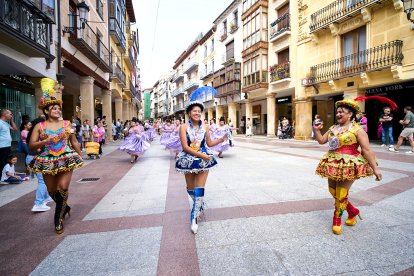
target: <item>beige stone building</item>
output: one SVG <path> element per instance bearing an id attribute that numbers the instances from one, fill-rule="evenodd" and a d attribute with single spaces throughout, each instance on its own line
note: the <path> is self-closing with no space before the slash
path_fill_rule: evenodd
<path id="1" fill-rule="evenodd" d="M 293 6 L 295 14 L 291 19 L 297 21 L 298 36 L 296 41 L 298 66 L 296 68 L 297 75 L 301 82 L 297 80 L 295 93 L 296 117 L 296 139 L 308 139 L 311 134 L 312 115 L 320 114 L 327 127 L 333 124 L 335 115 L 334 102 L 345 97 L 353 98 L 363 95 L 384 95 L 398 103 L 401 109 L 393 115 L 400 119 L 403 106 L 413 104 L 414 100 L 412 89 L 414 77 L 414 46 L 413 33 L 402 9 L 402 1 L 375 1 L 371 0 L 359 1 L 317 1 L 297 1 L 297 5 Z M 383 105 L 374 101 L 361 102 L 361 108 L 367 112 L 369 134 L 371 138 L 376 137 L 375 133 L 378 123 L 378 117 L 382 110 Z M 398 135 L 398 122 L 395 126 Z"/>

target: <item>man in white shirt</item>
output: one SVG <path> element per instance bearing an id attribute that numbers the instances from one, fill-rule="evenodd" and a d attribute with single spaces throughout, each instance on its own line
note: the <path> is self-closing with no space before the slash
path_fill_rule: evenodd
<path id="1" fill-rule="evenodd" d="M 10 130 L 14 131 L 18 130 L 13 120 L 13 115 L 11 111 L 7 109 L 3 109 L 1 110 L 0 111 L 0 171 L 1 171 L 7 162 L 8 157 L 11 152 L 11 144 L 12 140 Z"/>

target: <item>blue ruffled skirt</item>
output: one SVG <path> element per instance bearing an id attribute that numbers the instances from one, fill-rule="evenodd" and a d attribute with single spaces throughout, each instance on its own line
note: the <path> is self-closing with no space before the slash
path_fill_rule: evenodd
<path id="1" fill-rule="evenodd" d="M 177 171 L 184 174 L 189 173 L 197 173 L 207 171 L 209 170 L 218 164 L 213 154 L 208 148 L 204 146 L 205 147 L 201 147 L 199 151 L 203 152 L 203 153 L 211 156 L 211 159 L 208 161 L 206 161 L 201 158 L 196 157 L 182 150 L 177 157 L 176 164 L 175 166 Z"/>

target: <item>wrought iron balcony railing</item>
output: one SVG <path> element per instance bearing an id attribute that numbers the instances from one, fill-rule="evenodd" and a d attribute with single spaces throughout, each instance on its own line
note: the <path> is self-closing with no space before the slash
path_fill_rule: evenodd
<path id="1" fill-rule="evenodd" d="M 193 89 L 198 87 L 199 85 L 200 84 L 196 81 L 192 80 L 188 80 L 185 84 L 184 82 L 183 89 L 185 91 L 189 91 Z"/>
<path id="2" fill-rule="evenodd" d="M 317 65 L 311 67 L 311 73 L 308 82 L 311 84 L 353 76 L 363 72 L 376 71 L 384 69 L 393 65 L 402 65 L 403 55 L 402 51 L 403 41 L 399 40 L 395 40 L 384 44 L 349 55 Z"/>
<path id="3" fill-rule="evenodd" d="M 179 71 L 177 71 L 174 75 L 173 80 L 172 78 L 172 82 L 177 82 L 183 79 L 184 77 L 183 72 Z"/>
<path id="4" fill-rule="evenodd" d="M 183 73 L 187 74 L 191 72 L 197 68 L 198 66 L 198 62 L 194 59 L 189 61 L 188 61 L 185 66 L 183 70 Z"/>
<path id="5" fill-rule="evenodd" d="M 17 48 L 22 52 L 30 57 L 43 57 L 48 58 L 52 56 L 50 53 L 50 36 L 51 24 L 50 19 L 40 13 L 24 1 L 8 0 L 0 0 L 0 33 L 2 37 L 2 43 L 8 44 L 12 47 L 19 45 Z"/>
<path id="6" fill-rule="evenodd" d="M 287 13 L 286 14 L 280 17 L 270 24 L 270 40 L 272 43 L 272 40 L 281 34 L 287 31 L 290 31 L 290 15 L 291 14 Z"/>
<path id="7" fill-rule="evenodd" d="M 112 68 L 113 70 L 113 77 L 116 77 L 124 86 L 126 83 L 126 76 L 124 72 L 122 70 L 119 64 L 115 63 Z"/>
<path id="8" fill-rule="evenodd" d="M 98 37 L 91 27 L 85 22 L 85 29 L 77 29 L 76 27 L 78 23 L 78 16 L 73 14 L 69 14 L 69 29 L 71 30 L 70 34 L 69 41 L 72 44 L 80 51 L 89 59 L 105 72 L 111 72 L 110 59 L 110 53 L 108 48 L 104 44 Z"/>
<path id="9" fill-rule="evenodd" d="M 180 103 L 181 104 L 174 105 L 174 112 L 176 112 L 183 111 L 184 109 L 184 104 Z"/>
<path id="10" fill-rule="evenodd" d="M 270 82 L 274 82 L 280 80 L 288 78 L 290 78 L 290 63 L 288 62 L 280 64 L 276 64 L 272 66 L 269 68 L 270 74 Z"/>
<path id="11" fill-rule="evenodd" d="M 348 19 L 359 14 L 361 9 L 372 6 L 380 4 L 386 0 L 337 0 L 319 10 L 311 15 L 310 29 L 310 33 L 312 33 L 325 28 L 331 24 L 336 22 L 340 22 Z"/>
<path id="12" fill-rule="evenodd" d="M 239 26 L 238 20 L 239 19 L 235 18 L 230 22 L 229 27 L 231 35 L 232 34 L 237 31 L 237 30 Z"/>
<path id="13" fill-rule="evenodd" d="M 183 87 L 179 87 L 177 88 L 172 92 L 172 96 L 175 97 L 181 94 L 182 93 L 184 93 L 183 89 L 181 88 Z"/>
<path id="14" fill-rule="evenodd" d="M 135 97 L 136 93 L 136 89 L 135 85 L 131 79 L 129 83 L 129 88 L 133 96 L 134 95 Z"/>
<path id="15" fill-rule="evenodd" d="M 220 40 L 222 43 L 225 39 L 226 41 L 227 36 L 228 36 L 227 32 L 227 28 L 223 27 L 221 30 L 220 35 Z"/>
<path id="16" fill-rule="evenodd" d="M 124 31 L 122 31 L 120 26 L 119 23 L 115 17 L 110 17 L 109 20 L 109 27 L 110 33 L 114 38 L 117 44 L 125 51 L 126 49 L 126 39 L 124 33 Z"/>

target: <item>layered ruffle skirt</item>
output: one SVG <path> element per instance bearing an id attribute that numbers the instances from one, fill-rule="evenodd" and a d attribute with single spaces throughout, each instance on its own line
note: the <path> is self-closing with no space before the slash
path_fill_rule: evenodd
<path id="1" fill-rule="evenodd" d="M 181 152 L 182 150 L 182 146 L 180 138 L 178 134 L 176 135 L 171 135 L 170 139 L 165 142 L 165 148 L 171 150 L 176 153 Z"/>
<path id="2" fill-rule="evenodd" d="M 336 151 L 330 151 L 323 156 L 318 165 L 316 169 L 316 174 L 322 177 L 328 178 L 336 181 L 340 181 L 355 180 L 364 177 L 373 176 L 373 170 L 366 159 L 361 155 L 358 151 L 353 154 L 347 154 Z"/>
<path id="3" fill-rule="evenodd" d="M 81 157 L 78 153 L 74 151 L 69 151 L 71 152 L 66 152 L 59 156 L 47 155 L 38 155 L 33 157 L 35 158 L 31 161 L 30 166 L 33 172 L 37 173 L 54 175 L 58 173 L 63 172 L 70 171 L 83 165 L 83 161 Z"/>
<path id="4" fill-rule="evenodd" d="M 143 136 L 135 135 L 130 135 L 125 139 L 121 145 L 120 144 L 119 150 L 124 151 L 129 154 L 132 155 L 140 155 L 144 153 L 150 146 L 150 144 L 141 137 Z"/>
<path id="5" fill-rule="evenodd" d="M 206 147 L 201 147 L 199 151 L 203 153 L 211 156 L 210 160 L 206 161 L 201 158 L 192 155 L 182 150 L 177 157 L 176 164 L 175 166 L 177 171 L 184 174 L 191 173 L 197 173 L 207 171 L 217 165 L 217 161 L 210 150 Z"/>

